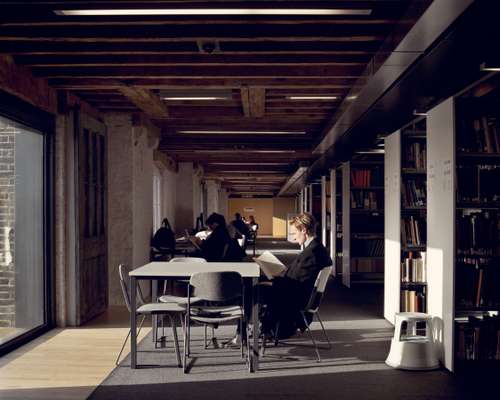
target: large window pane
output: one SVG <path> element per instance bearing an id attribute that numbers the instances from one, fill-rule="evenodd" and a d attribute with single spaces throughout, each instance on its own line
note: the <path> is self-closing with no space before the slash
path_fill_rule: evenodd
<path id="1" fill-rule="evenodd" d="M 44 142 L 42 133 L 31 130 L 0 117 L 0 345 L 45 323 L 44 238 Z"/>

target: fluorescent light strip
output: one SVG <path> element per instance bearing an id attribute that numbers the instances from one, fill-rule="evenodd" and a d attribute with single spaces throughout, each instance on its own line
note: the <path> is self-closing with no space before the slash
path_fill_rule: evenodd
<path id="1" fill-rule="evenodd" d="M 272 163 L 265 163 L 257 162 L 253 163 L 237 162 L 210 162 L 207 164 L 212 165 L 288 165 L 288 163 L 278 163 L 280 162 Z"/>
<path id="2" fill-rule="evenodd" d="M 304 131 L 244 131 L 236 130 L 232 131 L 210 130 L 178 130 L 177 133 L 182 134 L 221 134 L 244 135 L 303 135 L 307 133 Z"/>
<path id="3" fill-rule="evenodd" d="M 179 96 L 177 97 L 161 97 L 162 100 L 179 101 L 187 100 L 202 101 L 226 100 L 230 100 L 232 99 L 228 97 L 202 96 L 195 97 L 191 96 L 192 97 L 184 96 Z"/>
<path id="4" fill-rule="evenodd" d="M 197 8 L 175 9 L 170 9 L 73 9 L 53 10 L 57 15 L 68 16 L 112 16 L 135 15 L 371 15 L 372 9 L 311 9 L 303 8 L 289 9 L 285 8 L 271 9 L 245 8 L 237 8 L 233 9 L 227 8 Z"/>
<path id="5" fill-rule="evenodd" d="M 248 153 L 295 153 L 295 151 L 293 150 L 261 150 L 241 149 L 233 149 L 229 150 L 194 150 L 191 152 L 196 153 Z"/>
<path id="6" fill-rule="evenodd" d="M 286 98 L 290 100 L 334 100 L 338 99 L 338 96 L 321 96 L 317 95 L 319 96 L 287 96 Z"/>
<path id="7" fill-rule="evenodd" d="M 500 67 L 495 67 L 487 66 L 486 63 L 482 63 L 480 66 L 480 70 L 483 71 L 496 72 L 500 72 Z"/>

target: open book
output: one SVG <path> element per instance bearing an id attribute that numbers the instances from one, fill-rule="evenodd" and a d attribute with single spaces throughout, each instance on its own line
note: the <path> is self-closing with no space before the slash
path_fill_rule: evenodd
<path id="1" fill-rule="evenodd" d="M 275 256 L 269 251 L 265 251 L 263 254 L 258 257 L 254 257 L 253 259 L 259 266 L 266 277 L 271 280 L 275 277 L 283 275 L 284 271 L 286 271 L 286 266 Z"/>
<path id="2" fill-rule="evenodd" d="M 184 230 L 185 235 L 185 239 L 189 241 L 195 248 L 196 249 L 201 251 L 201 248 L 198 243 L 195 237 L 191 235 L 187 229 Z"/>

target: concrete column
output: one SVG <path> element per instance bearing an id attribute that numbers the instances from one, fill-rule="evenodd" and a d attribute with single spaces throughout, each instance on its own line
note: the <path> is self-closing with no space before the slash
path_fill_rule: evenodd
<path id="1" fill-rule="evenodd" d="M 228 194 L 227 189 L 223 188 L 221 188 L 219 192 L 219 212 L 225 217 L 227 222 L 228 222 L 233 219 L 233 216 L 229 215 L 228 214 Z"/>
<path id="2" fill-rule="evenodd" d="M 134 126 L 130 115 L 119 113 L 109 113 L 104 116 L 104 121 L 107 127 L 108 143 L 108 264 L 109 290 L 109 305 L 124 304 L 118 278 L 118 265 L 122 263 L 130 265 L 135 268 L 149 261 L 149 247 L 153 226 L 153 151 L 158 143 L 158 134 L 152 127 Z"/>
<path id="3" fill-rule="evenodd" d="M 197 211 L 194 206 L 194 180 L 195 170 L 193 164 L 188 162 L 183 162 L 178 164 L 177 184 L 176 189 L 177 194 L 176 203 L 176 219 L 175 232 L 182 232 L 186 229 L 192 229 L 194 225 L 194 217 Z"/>
<path id="4" fill-rule="evenodd" d="M 207 196 L 207 216 L 215 212 L 218 213 L 220 212 L 219 203 L 219 193 L 220 183 L 214 180 L 206 180 Z"/>

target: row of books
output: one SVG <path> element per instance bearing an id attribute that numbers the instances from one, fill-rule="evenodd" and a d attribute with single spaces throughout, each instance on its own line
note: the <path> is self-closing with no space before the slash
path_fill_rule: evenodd
<path id="1" fill-rule="evenodd" d="M 350 195 L 351 203 L 351 208 L 356 209 L 363 209 L 372 210 L 377 209 L 380 203 L 377 198 L 377 193 L 374 191 L 368 191 L 361 190 L 357 191 L 351 191 Z"/>
<path id="2" fill-rule="evenodd" d="M 403 207 L 420 207 L 426 205 L 426 181 L 422 179 L 418 180 L 408 180 L 403 182 L 402 189 L 402 201 Z"/>
<path id="3" fill-rule="evenodd" d="M 406 217 L 401 220 L 401 237 L 402 245 L 405 246 L 411 245 L 415 246 L 426 245 L 426 224 L 425 219 L 412 216 L 409 217 Z"/>
<path id="4" fill-rule="evenodd" d="M 426 305 L 425 296 L 423 292 L 415 290 L 401 290 L 401 301 L 400 305 L 401 311 L 406 312 L 426 312 Z"/>
<path id="5" fill-rule="evenodd" d="M 403 166 L 406 168 L 410 168 L 420 170 L 426 170 L 426 148 L 425 143 L 414 142 L 403 147 L 403 152 L 402 156 L 403 162 Z"/>
<path id="6" fill-rule="evenodd" d="M 500 266 L 495 263 L 479 267 L 468 264 L 457 263 L 456 278 L 456 286 L 455 290 L 456 296 L 456 307 L 462 309 L 473 309 L 481 308 L 500 309 L 500 290 L 497 289 L 500 282 Z"/>
<path id="7" fill-rule="evenodd" d="M 457 200 L 464 202 L 475 202 L 479 203 L 484 202 L 491 202 L 500 201 L 500 187 L 498 183 L 500 180 L 500 165 L 459 165 L 456 170 L 457 176 Z"/>
<path id="8" fill-rule="evenodd" d="M 500 153 L 500 127 L 496 118 L 484 116 L 483 117 L 474 119 L 465 119 L 461 120 L 458 126 L 458 130 L 457 141 L 459 150 L 467 152 Z"/>
<path id="9" fill-rule="evenodd" d="M 500 360 L 500 316 L 492 316 L 485 315 L 481 319 L 470 315 L 466 323 L 456 323 L 456 355 L 458 360 Z"/>
<path id="10" fill-rule="evenodd" d="M 426 252 L 419 252 L 419 258 L 413 258 L 411 251 L 408 257 L 403 259 L 401 266 L 401 282 L 426 282 L 427 278 L 426 269 Z"/>
<path id="11" fill-rule="evenodd" d="M 383 186 L 384 182 L 383 177 L 383 171 L 382 167 L 376 166 L 370 169 L 351 169 L 351 182 L 352 186 L 360 188 L 374 186 Z"/>
<path id="12" fill-rule="evenodd" d="M 351 272 L 364 273 L 384 273 L 384 260 L 378 259 L 357 259 L 355 258 L 351 260 Z"/>
<path id="13" fill-rule="evenodd" d="M 381 239 L 362 239 L 358 240 L 354 239 L 351 242 L 351 253 L 353 257 L 384 257 L 384 241 Z"/>
<path id="14" fill-rule="evenodd" d="M 488 250 L 495 249 L 499 244 L 499 226 L 500 222 L 498 212 L 489 210 L 462 212 L 457 218 L 457 249 L 462 250 L 469 250 L 471 254 L 488 254 Z"/>

